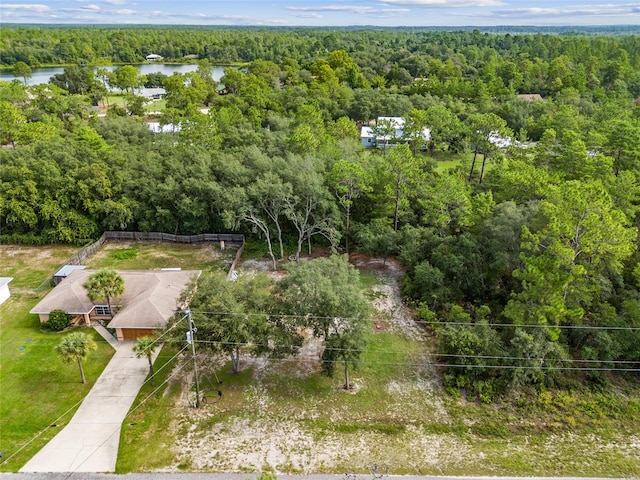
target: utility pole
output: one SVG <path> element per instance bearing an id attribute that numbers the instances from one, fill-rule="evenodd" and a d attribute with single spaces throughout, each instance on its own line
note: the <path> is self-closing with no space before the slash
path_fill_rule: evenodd
<path id="1" fill-rule="evenodd" d="M 197 330 L 193 323 L 191 310 L 188 308 L 184 311 L 187 315 L 189 324 L 189 330 L 187 333 L 187 342 L 191 344 L 195 384 L 196 396 L 196 408 L 200 408 L 199 384 L 197 366 L 195 346 L 195 334 Z"/>

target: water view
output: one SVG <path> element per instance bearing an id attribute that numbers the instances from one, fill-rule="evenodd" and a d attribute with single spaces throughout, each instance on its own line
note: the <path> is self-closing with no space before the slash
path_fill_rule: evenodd
<path id="1" fill-rule="evenodd" d="M 145 75 L 158 72 L 167 75 L 171 75 L 174 73 L 186 73 L 196 71 L 199 65 L 194 64 L 173 64 L 150 63 L 146 64 L 133 65 L 140 70 L 140 75 Z M 43 67 L 41 68 L 33 68 L 32 75 L 27 82 L 28 85 L 34 85 L 38 84 L 49 83 L 51 76 L 63 73 L 65 67 Z M 4 70 L 0 72 L 0 81 L 5 81 L 9 82 L 17 78 L 18 80 L 23 81 L 22 77 L 14 77 L 12 70 Z M 213 69 L 213 77 L 217 82 L 223 75 L 225 66 L 215 66 Z M 115 70 L 118 66 L 108 66 L 104 68 L 111 70 Z"/>

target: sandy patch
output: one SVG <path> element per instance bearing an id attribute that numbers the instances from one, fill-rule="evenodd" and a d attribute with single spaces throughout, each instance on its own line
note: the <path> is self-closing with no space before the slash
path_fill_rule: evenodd
<path id="1" fill-rule="evenodd" d="M 418 427 L 409 426 L 402 435 L 390 437 L 380 433 L 362 432 L 338 436 L 328 432 L 323 435 L 313 435 L 294 421 L 267 419 L 250 420 L 246 419 L 234 419 L 228 422 L 221 422 L 213 425 L 206 436 L 195 430 L 188 432 L 178 445 L 184 456 L 180 461 L 189 463 L 194 470 L 235 472 L 272 470 L 276 472 L 296 472 L 305 474 L 338 469 L 355 472 L 371 471 L 377 464 L 380 472 L 409 468 L 416 473 L 426 470 L 433 470 L 434 466 L 450 467 L 467 448 L 462 441 L 452 436 L 444 435 L 425 435 Z"/>
<path id="2" fill-rule="evenodd" d="M 0 246 L 0 254 L 3 256 L 9 257 L 11 258 L 20 256 L 29 257 L 30 260 L 44 260 L 52 257 L 52 254 L 50 250 L 46 248 L 33 248 L 22 246 Z"/>
<path id="3" fill-rule="evenodd" d="M 423 331 L 414 321 L 412 311 L 403 302 L 400 290 L 399 281 L 404 272 L 398 262 L 392 258 L 385 260 L 358 255 L 351 258 L 352 263 L 359 268 L 374 270 L 380 283 L 371 287 L 375 297 L 372 303 L 374 307 L 379 313 L 380 317 L 373 327 L 379 330 L 389 328 L 402 333 L 411 339 L 424 339 Z"/>
<path id="4" fill-rule="evenodd" d="M 177 409 L 182 419 L 181 435 L 175 447 L 178 455 L 173 469 L 177 470 L 180 463 L 195 471 L 240 472 L 272 470 L 276 472 L 310 473 L 328 471 L 372 472 L 376 464 L 379 471 L 409 471 L 415 474 L 457 464 L 458 455 L 467 449 L 463 441 L 453 435 L 429 435 L 418 426 L 407 425 L 405 430 L 392 435 L 366 428 L 349 433 L 332 431 L 332 422 L 361 422 L 365 424 L 385 421 L 377 418 L 353 418 L 346 402 L 340 402 L 325 412 L 311 397 L 302 411 L 287 412 L 286 416 L 274 416 L 277 406 L 262 382 L 273 374 L 304 377 L 320 370 L 323 343 L 307 331 L 304 343 L 295 357 L 273 361 L 258 357 L 242 357 L 242 369 L 252 367 L 254 383 L 244 390 L 244 401 L 253 408 L 249 415 L 209 424 L 205 421 L 217 411 L 216 406 L 208 406 L 205 412 Z M 396 379 L 386 385 L 387 392 L 396 398 L 393 409 L 383 414 L 387 419 L 406 418 L 419 424 L 425 421 L 448 422 L 448 415 L 441 398 L 436 394 L 436 373 L 425 355 L 411 359 L 415 367 L 409 377 Z M 380 282 L 372 288 L 375 294 L 374 306 L 378 312 L 374 322 L 374 331 L 398 330 L 410 338 L 422 338 L 422 333 L 413 320 L 412 313 L 402 302 L 398 281 L 403 271 L 391 258 L 384 266 L 381 260 L 367 259 L 356 265 L 375 270 Z M 284 272 L 272 272 L 270 261 L 246 260 L 238 267 L 245 271 L 264 271 L 277 278 L 283 276 Z M 349 393 L 341 389 L 342 378 L 336 377 L 336 395 L 354 394 L 366 387 L 355 371 L 352 380 L 354 387 Z M 327 419 L 330 423 L 325 428 L 310 427 L 305 423 L 315 419 Z M 416 414 L 416 404 L 421 405 L 420 414 Z M 207 428 L 198 428 L 199 424 L 207 424 Z"/>

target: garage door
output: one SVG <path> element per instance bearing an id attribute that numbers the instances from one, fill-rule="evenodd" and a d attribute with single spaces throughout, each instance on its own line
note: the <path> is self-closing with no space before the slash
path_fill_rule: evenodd
<path id="1" fill-rule="evenodd" d="M 135 340 L 138 338 L 146 336 L 152 336 L 156 333 L 156 329 L 143 329 L 123 328 L 122 331 L 124 340 Z"/>

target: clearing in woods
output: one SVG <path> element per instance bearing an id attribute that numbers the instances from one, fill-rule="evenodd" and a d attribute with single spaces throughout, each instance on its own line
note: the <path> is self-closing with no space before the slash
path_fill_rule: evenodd
<path id="1" fill-rule="evenodd" d="M 185 356 L 163 375 L 168 384 L 161 396 L 143 390 L 138 401 L 149 398 L 130 418 L 128 429 L 124 429 L 117 471 L 189 471 L 238 472 L 269 471 L 292 473 L 370 473 L 374 465 L 393 474 L 484 475 L 544 475 L 627 476 L 640 474 L 640 402 L 622 389 L 615 395 L 557 392 L 498 405 L 481 405 L 443 392 L 428 352 L 433 348 L 433 338 L 412 320 L 412 311 L 401 302 L 399 283 L 402 270 L 392 258 L 385 262 L 360 256 L 351 258 L 363 274 L 363 287 L 376 309 L 368 336 L 368 346 L 353 377 L 355 387 L 349 392 L 342 390 L 342 377 L 328 378 L 320 374 L 321 343 L 310 337 L 296 357 L 280 360 L 242 358 L 243 372 L 233 376 L 227 358 L 199 354 L 200 381 L 208 402 L 198 410 L 191 407 L 193 383 L 191 364 Z M 269 262 L 250 260 L 240 266 L 240 270 L 268 269 Z"/>

